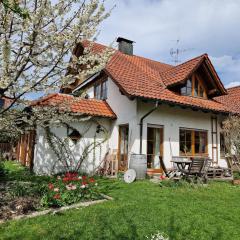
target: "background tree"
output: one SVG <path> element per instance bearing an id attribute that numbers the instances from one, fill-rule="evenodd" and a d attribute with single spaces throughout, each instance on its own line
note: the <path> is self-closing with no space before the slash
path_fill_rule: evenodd
<path id="1" fill-rule="evenodd" d="M 2 4 L 5 9 L 8 10 L 12 11 L 13 13 L 17 14 L 22 17 L 25 18 L 29 17 L 28 11 L 26 9 L 22 9 L 19 5 L 19 1 L 17 0 L 0 0 L 0 4 Z"/>
<path id="2" fill-rule="evenodd" d="M 60 87 L 75 82 L 76 78 L 95 73 L 104 67 L 112 53 L 112 50 L 108 49 L 100 53 L 94 53 L 91 49 L 91 44 L 85 49 L 83 55 L 79 57 L 72 56 L 72 52 L 78 43 L 86 39 L 95 40 L 98 34 L 98 27 L 101 22 L 109 16 L 111 11 L 106 11 L 104 5 L 104 0 L 60 0 L 56 1 L 46 0 L 2 0 L 0 6 L 0 98 L 4 97 L 11 100 L 11 104 L 6 109 L 0 109 L 0 135 L 6 135 L 11 138 L 23 131 L 23 122 L 32 125 L 36 124 L 36 112 L 32 116 L 23 111 L 27 94 L 41 92 L 47 93 L 55 91 L 59 91 Z M 56 112 L 54 119 L 61 118 L 65 118 L 63 113 Z M 38 117 L 44 116 L 46 120 L 53 115 L 50 111 Z M 74 74 L 70 72 L 66 74 L 69 67 L 75 69 Z M 28 16 L 24 18 L 22 9 L 27 12 Z"/>
<path id="3" fill-rule="evenodd" d="M 240 160 L 240 117 L 238 116 L 232 116 L 225 120 L 223 124 L 223 128 L 225 139 L 225 144 L 227 152 L 227 154 L 231 156 L 234 155 L 236 155 Z"/>

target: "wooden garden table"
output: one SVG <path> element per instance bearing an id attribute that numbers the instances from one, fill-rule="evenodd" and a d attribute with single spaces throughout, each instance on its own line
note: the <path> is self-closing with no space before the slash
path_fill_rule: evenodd
<path id="1" fill-rule="evenodd" d="M 180 159 L 182 160 L 179 159 L 177 160 L 172 160 L 171 162 L 175 163 L 180 171 L 180 169 L 185 169 L 187 165 L 188 167 L 190 165 L 192 161 L 190 160 Z"/>

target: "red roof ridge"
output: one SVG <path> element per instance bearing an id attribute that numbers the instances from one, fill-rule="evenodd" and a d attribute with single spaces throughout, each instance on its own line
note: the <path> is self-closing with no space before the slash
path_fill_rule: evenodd
<path id="1" fill-rule="evenodd" d="M 100 43 L 88 40 L 84 40 L 81 42 L 85 43 L 84 42 L 88 43 L 92 43 L 101 47 L 106 48 L 111 48 L 117 52 L 118 53 L 131 57 L 135 57 L 143 59 L 149 61 L 165 65 L 170 67 L 174 67 L 175 66 L 165 63 L 155 60 L 145 57 L 133 54 L 134 55 L 128 55 L 122 52 L 117 49 L 104 45 Z"/>
<path id="2" fill-rule="evenodd" d="M 209 54 L 206 53 L 202 54 L 196 57 L 190 59 L 182 63 L 175 66 L 173 66 L 173 68 L 167 70 L 162 73 L 166 73 L 176 68 L 177 67 L 181 67 L 183 65 L 195 60 L 199 58 L 200 59 L 204 57 L 208 57 L 208 55 Z"/>

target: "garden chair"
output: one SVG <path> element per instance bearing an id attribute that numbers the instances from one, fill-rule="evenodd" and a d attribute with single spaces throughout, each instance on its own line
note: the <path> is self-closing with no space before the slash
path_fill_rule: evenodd
<path id="1" fill-rule="evenodd" d="M 208 158 L 193 158 L 192 162 L 189 167 L 189 169 L 183 169 L 180 171 L 184 174 L 184 178 L 191 181 L 194 180 L 198 180 L 205 183 L 207 182 L 207 176 L 208 168 L 210 167 L 212 160 Z"/>
<path id="2" fill-rule="evenodd" d="M 159 157 L 160 163 L 160 167 L 161 167 L 166 177 L 170 178 L 174 177 L 176 170 L 177 169 L 173 168 L 167 170 L 167 169 L 164 162 L 162 157 L 160 155 Z"/>

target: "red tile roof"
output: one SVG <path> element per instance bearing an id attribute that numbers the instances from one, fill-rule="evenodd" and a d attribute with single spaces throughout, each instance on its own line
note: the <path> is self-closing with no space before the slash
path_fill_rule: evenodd
<path id="1" fill-rule="evenodd" d="M 240 86 L 236 86 L 238 87 L 234 87 L 227 89 L 228 94 L 226 95 L 220 96 L 215 98 L 216 101 L 220 102 L 226 106 L 227 108 L 233 112 L 238 113 L 240 114 Z"/>
<path id="2" fill-rule="evenodd" d="M 205 59 L 208 56 L 205 54 L 202 55 L 188 61 L 178 65 L 166 71 L 161 74 L 161 77 L 166 86 L 170 86 L 174 84 L 178 83 L 187 79 L 197 68 Z"/>
<path id="3" fill-rule="evenodd" d="M 48 96 L 38 99 L 40 100 L 35 101 L 30 105 L 33 106 L 55 106 L 60 108 L 60 109 L 64 108 L 66 111 L 70 111 L 75 114 L 87 114 L 85 115 L 104 117 L 115 119 L 116 115 L 112 110 L 108 104 L 108 103 L 102 100 L 90 99 L 86 99 L 75 97 L 65 94 L 56 93 L 54 94 L 49 94 Z"/>
<path id="4" fill-rule="evenodd" d="M 204 60 L 207 61 L 208 65 L 216 76 L 217 80 L 218 77 L 206 53 L 177 66 L 173 66 L 134 55 L 132 56 L 124 54 L 116 49 L 104 70 L 127 96 L 132 97 L 140 97 L 149 99 L 153 99 L 186 106 L 195 107 L 202 109 L 228 113 L 230 110 L 220 102 L 209 99 L 209 100 L 187 96 L 182 96 L 168 89 L 168 86 L 185 80 Z M 92 51 L 98 53 L 104 50 L 107 47 L 94 42 Z M 218 85 L 225 91 L 220 79 Z M 90 43 L 86 41 L 82 44 L 86 46 Z"/>

